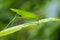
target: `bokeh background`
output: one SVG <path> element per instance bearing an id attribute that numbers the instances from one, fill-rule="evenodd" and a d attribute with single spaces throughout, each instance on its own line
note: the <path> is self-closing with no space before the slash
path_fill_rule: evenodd
<path id="1" fill-rule="evenodd" d="M 3 30 L 5 27 L 13 18 L 14 17 L 16 13 L 11 11 L 10 8 L 15 8 L 15 9 L 22 9 L 22 10 L 29 11 L 29 12 L 32 12 L 39 16 L 40 20 L 45 18 L 53 18 L 54 17 L 54 18 L 60 18 L 60 0 L 0 0 L 0 31 Z M 22 30 L 19 31 L 12 34 L 3 37 L 0 37 L 0 40 L 60 40 L 59 36 L 60 36 L 60 25 L 59 25 L 60 23 L 59 22 L 47 22 L 47 23 L 42 23 L 42 24 L 40 24 L 40 26 L 38 27 L 38 26 L 35 26 L 35 28 L 32 29 L 30 27 L 28 30 L 27 28 L 22 29 Z M 25 23 L 26 22 L 32 21 L 30 19 L 24 19 L 24 18 L 17 18 L 14 21 L 12 25 L 8 26 L 11 27 L 11 26 L 19 25 Z M 31 27 L 33 27 L 32 25 Z M 36 28 L 37 27 L 37 28 Z M 38 29 L 37 29 L 38 28 Z M 36 32 L 37 31 L 37 32 Z"/>

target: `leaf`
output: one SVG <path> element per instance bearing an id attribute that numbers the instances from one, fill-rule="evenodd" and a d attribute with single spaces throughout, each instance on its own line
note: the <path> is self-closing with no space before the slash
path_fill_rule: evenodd
<path id="1" fill-rule="evenodd" d="M 23 10 L 17 9 L 15 9 L 11 8 L 11 10 L 15 12 L 19 15 L 22 15 L 23 18 L 30 19 L 39 19 L 39 18 L 36 14 L 29 12 Z"/>
<path id="2" fill-rule="evenodd" d="M 41 20 L 28 23 L 26 23 L 19 25 L 9 28 L 5 29 L 1 31 L 0 32 L 0 37 L 5 36 L 9 34 L 11 34 L 22 29 L 23 28 L 24 28 L 34 25 L 35 26 L 36 24 L 37 26 L 39 21 L 39 24 L 47 22 L 52 21 L 60 21 L 60 19 L 54 18 L 46 18 L 48 19 L 43 19 Z"/>

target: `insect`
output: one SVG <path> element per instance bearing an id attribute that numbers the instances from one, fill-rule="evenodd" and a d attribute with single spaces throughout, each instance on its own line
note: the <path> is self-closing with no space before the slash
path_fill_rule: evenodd
<path id="1" fill-rule="evenodd" d="M 10 24 L 6 24 L 8 25 L 3 29 L 5 29 L 14 21 L 17 16 L 17 14 L 21 16 L 20 17 L 24 18 L 29 19 L 39 20 L 39 17 L 37 15 L 30 12 L 24 11 L 25 10 L 15 9 L 11 8 L 10 10 L 12 10 L 12 11 L 17 13 L 13 19 L 8 23 Z M 38 23 L 39 25 L 39 22 Z"/>

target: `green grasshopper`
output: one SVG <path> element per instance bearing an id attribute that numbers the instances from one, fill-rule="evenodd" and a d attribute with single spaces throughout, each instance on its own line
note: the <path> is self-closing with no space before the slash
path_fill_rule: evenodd
<path id="1" fill-rule="evenodd" d="M 15 9 L 11 8 L 10 10 L 12 10 L 12 11 L 17 13 L 17 14 L 12 20 L 5 28 L 6 28 L 13 22 L 17 15 L 19 15 L 23 17 L 21 18 L 30 19 L 39 20 L 39 17 L 37 15 L 30 12 L 24 11 L 25 10 Z"/>

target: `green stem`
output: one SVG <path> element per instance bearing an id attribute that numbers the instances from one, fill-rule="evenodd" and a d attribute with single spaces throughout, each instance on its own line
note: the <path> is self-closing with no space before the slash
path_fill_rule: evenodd
<path id="1" fill-rule="evenodd" d="M 16 19 L 17 15 L 17 13 L 12 20 L 8 23 L 4 29 L 5 29 Z"/>

